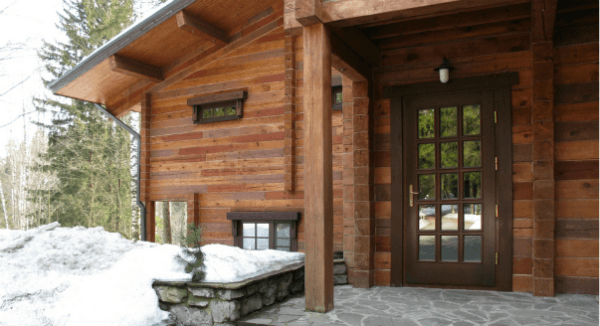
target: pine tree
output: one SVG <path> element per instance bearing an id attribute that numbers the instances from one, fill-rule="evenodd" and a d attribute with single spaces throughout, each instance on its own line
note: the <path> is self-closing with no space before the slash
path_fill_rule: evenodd
<path id="1" fill-rule="evenodd" d="M 80 101 L 49 98 L 34 99 L 37 109 L 43 112 L 49 111 L 53 114 L 52 124 L 43 126 L 49 131 L 48 169 L 55 172 L 60 181 L 57 190 L 50 195 L 50 202 L 57 208 L 52 219 L 66 226 L 81 225 L 89 227 L 104 226 L 107 230 L 120 232 L 127 237 L 131 236 L 131 219 L 124 216 L 131 216 L 131 168 L 131 139 L 127 132 L 113 123 L 89 103 Z M 67 42 L 45 43 L 38 56 L 44 61 L 46 70 L 51 77 L 43 82 L 47 84 L 59 77 L 131 23 L 133 18 L 133 0 L 64 0 L 65 9 L 60 15 L 59 27 L 67 36 Z M 126 118 L 125 122 L 132 122 Z"/>

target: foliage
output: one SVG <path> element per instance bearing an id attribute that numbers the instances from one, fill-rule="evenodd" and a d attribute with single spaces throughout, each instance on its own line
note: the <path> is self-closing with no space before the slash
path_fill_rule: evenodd
<path id="1" fill-rule="evenodd" d="M 199 282 L 205 277 L 204 266 L 204 256 L 201 250 L 201 233 L 202 231 L 200 227 L 190 223 L 187 227 L 187 232 L 181 236 L 181 240 L 180 244 L 181 248 L 181 252 L 178 257 L 180 261 L 186 265 L 186 273 L 192 273 L 192 282 Z"/>

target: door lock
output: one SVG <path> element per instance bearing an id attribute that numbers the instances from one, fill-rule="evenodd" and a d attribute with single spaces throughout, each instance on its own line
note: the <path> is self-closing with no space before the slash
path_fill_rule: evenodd
<path id="1" fill-rule="evenodd" d="M 418 196 L 419 192 L 414 192 L 413 189 L 413 184 L 409 185 L 409 203 L 410 207 L 413 207 L 414 205 L 413 195 L 417 194 Z"/>

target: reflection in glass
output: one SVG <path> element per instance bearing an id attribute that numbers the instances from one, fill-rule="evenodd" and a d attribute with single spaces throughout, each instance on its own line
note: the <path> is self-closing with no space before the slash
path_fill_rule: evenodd
<path id="1" fill-rule="evenodd" d="M 454 199 L 458 198 L 458 173 L 450 173 L 448 174 L 441 174 L 441 195 L 442 199 Z"/>
<path id="2" fill-rule="evenodd" d="M 458 261 L 458 236 L 441 236 L 441 261 L 447 261 L 454 262 Z"/>
<path id="3" fill-rule="evenodd" d="M 435 138 L 434 123 L 434 109 L 422 109 L 418 111 L 418 139 L 427 138 Z"/>
<path id="4" fill-rule="evenodd" d="M 463 204 L 464 229 L 465 230 L 481 230 L 482 213 L 481 204 Z"/>
<path id="5" fill-rule="evenodd" d="M 202 112 L 203 118 L 212 118 L 213 116 L 213 109 L 204 109 Z"/>
<path id="6" fill-rule="evenodd" d="M 419 197 L 420 200 L 435 199 L 435 174 L 429 174 L 425 175 L 418 175 Z"/>
<path id="7" fill-rule="evenodd" d="M 259 238 L 258 240 L 257 238 L 257 250 L 264 250 L 269 249 L 269 239 L 263 239 Z"/>
<path id="8" fill-rule="evenodd" d="M 278 223 L 276 226 L 276 233 L 278 238 L 289 238 L 290 236 L 290 224 L 288 223 Z"/>
<path id="9" fill-rule="evenodd" d="M 419 230 L 435 230 L 435 222 L 436 218 L 435 213 L 435 205 L 419 205 Z"/>
<path id="10" fill-rule="evenodd" d="M 225 115 L 230 116 L 236 115 L 236 107 L 234 106 L 230 107 L 225 108 Z"/>
<path id="11" fill-rule="evenodd" d="M 255 250 L 255 238 L 243 238 L 243 249 L 250 250 Z"/>
<path id="12" fill-rule="evenodd" d="M 435 144 L 418 144 L 418 151 L 419 155 L 418 160 L 418 169 L 429 169 L 435 167 Z"/>
<path id="13" fill-rule="evenodd" d="M 467 105 L 463 106 L 463 135 L 467 136 L 468 135 L 479 135 L 481 131 L 480 122 L 480 105 L 477 104 L 473 105 Z"/>
<path id="14" fill-rule="evenodd" d="M 425 236 L 421 235 L 419 238 L 419 260 L 424 261 L 435 261 L 435 236 L 431 235 L 430 237 L 429 235 Z"/>
<path id="15" fill-rule="evenodd" d="M 255 224 L 253 223 L 243 223 L 243 236 L 250 236 L 254 237 L 256 235 L 255 230 Z"/>
<path id="16" fill-rule="evenodd" d="M 445 231 L 448 230 L 458 230 L 458 205 L 441 205 L 441 229 Z"/>
<path id="17" fill-rule="evenodd" d="M 224 108 L 215 108 L 214 111 L 214 116 L 217 117 L 221 117 L 225 115 L 225 113 Z"/>
<path id="18" fill-rule="evenodd" d="M 468 262 L 481 262 L 481 250 L 482 252 L 481 245 L 482 241 L 481 236 L 464 236 L 464 256 L 463 261 Z"/>
<path id="19" fill-rule="evenodd" d="M 289 247 L 290 245 L 290 239 L 284 239 L 278 238 L 276 241 L 276 245 L 278 249 L 281 247 Z"/>
<path id="20" fill-rule="evenodd" d="M 457 107 L 447 107 L 445 108 L 440 108 L 440 133 L 441 137 L 449 137 L 456 136 L 457 134 L 458 119 L 457 116 Z"/>
<path id="21" fill-rule="evenodd" d="M 458 150 L 456 142 L 450 142 L 446 143 L 440 143 L 441 161 L 441 168 L 449 168 L 458 167 Z"/>
<path id="22" fill-rule="evenodd" d="M 474 167 L 481 166 L 481 141 L 477 140 L 478 141 L 463 141 L 463 167 Z"/>
<path id="23" fill-rule="evenodd" d="M 469 172 L 463 174 L 464 182 L 464 198 L 481 198 L 481 172 Z"/>
<path id="24" fill-rule="evenodd" d="M 260 237 L 269 237 L 269 224 L 267 223 L 257 223 L 257 236 Z"/>

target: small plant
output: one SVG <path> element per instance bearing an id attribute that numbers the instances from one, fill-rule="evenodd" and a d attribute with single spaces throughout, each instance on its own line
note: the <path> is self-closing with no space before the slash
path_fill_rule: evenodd
<path id="1" fill-rule="evenodd" d="M 180 240 L 181 252 L 177 257 L 179 261 L 186 265 L 185 269 L 186 273 L 192 273 L 192 282 L 199 282 L 203 280 L 205 276 L 204 267 L 204 257 L 200 247 L 201 239 L 201 228 L 191 223 L 187 225 L 187 232 L 181 235 Z"/>

